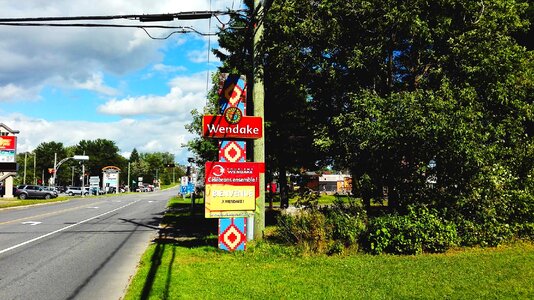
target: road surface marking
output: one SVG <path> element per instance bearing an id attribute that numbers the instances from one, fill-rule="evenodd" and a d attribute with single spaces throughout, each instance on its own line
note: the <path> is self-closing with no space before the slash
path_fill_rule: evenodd
<path id="1" fill-rule="evenodd" d="M 116 208 L 112 210 L 98 215 L 84 220 L 68 226 L 62 228 L 49 233 L 43 235 L 24 242 L 13 246 L 2 250 L 0 250 L 0 254 L 2 254 L 15 249 L 34 242 L 47 237 L 66 230 L 78 225 L 82 224 L 103 216 L 109 214 L 126 207 L 136 203 L 140 201 L 141 200 L 137 200 L 133 202 L 132 202 L 120 207 Z"/>
<path id="2" fill-rule="evenodd" d="M 0 225 L 10 224 L 13 223 L 17 223 L 24 220 L 40 218 L 46 216 L 58 214 L 86 207 L 90 205 L 94 205 L 95 203 L 94 203 L 83 206 L 75 207 L 51 212 L 38 215 L 31 216 L 17 219 L 3 222 L 0 222 Z M 96 203 L 97 204 L 103 203 L 103 201 L 101 201 Z"/>
<path id="3" fill-rule="evenodd" d="M 25 221 L 27 222 L 23 222 L 20 224 L 34 226 L 42 223 L 43 222 L 33 221 Z"/>

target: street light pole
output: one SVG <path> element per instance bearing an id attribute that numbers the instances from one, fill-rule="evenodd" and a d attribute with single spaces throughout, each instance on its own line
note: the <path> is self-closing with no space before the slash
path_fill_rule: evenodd
<path id="1" fill-rule="evenodd" d="M 55 156 L 55 157 L 53 173 L 52 181 L 52 185 L 55 186 L 56 186 L 56 175 L 57 171 L 62 164 L 66 161 L 70 159 L 72 159 L 80 161 L 84 161 L 89 160 L 89 157 L 85 155 L 75 155 L 72 157 L 68 157 L 63 159 L 56 164 L 57 157 L 57 153 Z"/>

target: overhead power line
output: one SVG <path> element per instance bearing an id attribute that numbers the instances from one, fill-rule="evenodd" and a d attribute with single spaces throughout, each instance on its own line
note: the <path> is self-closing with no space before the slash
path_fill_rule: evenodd
<path id="1" fill-rule="evenodd" d="M 168 21 L 179 20 L 191 20 L 206 19 L 222 15 L 227 15 L 238 14 L 245 11 L 243 10 L 230 10 L 228 11 L 201 11 L 183 12 L 163 14 L 139 14 L 121 15 L 87 16 L 56 17 L 44 17 L 22 18 L 0 18 L 0 22 L 4 23 L 9 22 L 40 22 L 63 21 L 72 21 L 95 20 L 114 20 L 121 19 L 138 20 L 142 22 Z"/>
<path id="2" fill-rule="evenodd" d="M 49 23 L 0 23 L 0 26 L 6 26 L 39 27 L 85 27 L 92 28 L 90 27 L 119 28 L 135 28 L 144 30 L 149 37 L 153 39 L 166 39 L 172 35 L 176 33 L 195 33 L 204 36 L 210 36 L 217 35 L 217 33 L 205 33 L 197 30 L 191 26 L 174 26 L 152 25 L 132 25 L 110 24 L 86 23 L 67 24 Z M 146 29 L 179 29 L 172 32 L 164 37 L 155 37 L 149 33 Z"/>
<path id="3" fill-rule="evenodd" d="M 184 12 L 164 14 L 141 14 L 119 15 L 89 16 L 53 17 L 14 18 L 0 18 L 0 26 L 25 26 L 48 27 L 98 27 L 121 28 L 136 28 L 144 30 L 147 35 L 153 39 L 166 39 L 176 33 L 195 33 L 204 36 L 216 35 L 216 33 L 202 32 L 191 26 L 174 26 L 152 25 L 113 24 L 99 23 L 50 23 L 53 22 L 92 21 L 127 20 L 137 20 L 141 22 L 161 22 L 179 20 L 193 20 L 210 19 L 214 16 L 223 26 L 224 31 L 225 25 L 220 21 L 219 16 L 224 15 L 235 15 L 243 12 L 246 10 L 209 11 L 200 11 Z M 155 37 L 146 30 L 150 28 L 159 29 L 178 29 L 163 37 Z"/>

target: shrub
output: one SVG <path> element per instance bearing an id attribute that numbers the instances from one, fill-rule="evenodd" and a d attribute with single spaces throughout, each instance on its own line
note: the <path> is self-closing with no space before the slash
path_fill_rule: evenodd
<path id="1" fill-rule="evenodd" d="M 287 243 L 296 245 L 306 251 L 317 253 L 339 254 L 344 252 L 345 248 L 353 247 L 357 246 L 361 233 L 365 230 L 366 216 L 365 211 L 361 202 L 354 199 L 349 199 L 349 203 L 344 203 L 338 198 L 332 206 L 326 206 L 319 208 L 316 201 L 316 196 L 310 193 L 300 196 L 297 202 L 299 205 L 299 209 L 293 212 L 287 210 L 277 218 L 278 225 L 275 233 L 277 237 Z"/>
<path id="2" fill-rule="evenodd" d="M 277 236 L 287 243 L 301 247 L 304 252 L 323 253 L 327 248 L 327 242 L 326 223 L 324 215 L 317 210 L 302 210 L 294 214 L 283 213 L 278 218 L 278 226 L 276 232 Z"/>
<path id="3" fill-rule="evenodd" d="M 513 235 L 512 227 L 508 224 L 499 222 L 495 219 L 487 219 L 482 222 L 478 221 L 475 222 L 471 220 L 462 219 L 456 221 L 458 228 L 459 240 L 461 245 L 468 246 L 480 245 L 484 247 L 489 246 L 497 246 L 506 240 L 510 239 Z"/>
<path id="4" fill-rule="evenodd" d="M 468 184 L 469 192 L 458 201 L 458 211 L 460 215 L 456 217 L 461 244 L 467 246 L 479 245 L 484 246 L 496 246 L 511 238 L 514 234 L 515 224 L 521 224 L 532 218 L 532 200 L 532 195 L 523 190 L 517 189 L 518 178 L 514 177 L 510 169 L 498 164 L 483 167 L 479 173 L 474 176 Z"/>
<path id="5" fill-rule="evenodd" d="M 416 208 L 410 207 L 408 214 L 402 216 L 396 215 L 392 215 L 374 218 L 370 222 L 364 240 L 364 246 L 367 251 L 373 254 L 389 253 L 396 254 L 418 254 L 424 252 L 444 252 L 457 242 L 456 226 L 452 223 L 444 220 L 435 209 L 431 210 L 425 207 L 420 207 Z"/>
<path id="6" fill-rule="evenodd" d="M 367 218 L 362 202 L 352 198 L 346 203 L 337 198 L 332 206 L 326 206 L 321 209 L 326 218 L 327 227 L 329 228 L 330 238 L 334 241 L 342 243 L 344 246 L 349 247 L 356 245 L 360 238 L 361 233 L 365 231 Z"/>

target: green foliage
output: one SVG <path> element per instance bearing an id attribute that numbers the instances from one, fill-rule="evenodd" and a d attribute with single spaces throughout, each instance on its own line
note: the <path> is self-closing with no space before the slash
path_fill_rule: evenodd
<path id="1" fill-rule="evenodd" d="M 326 216 L 326 224 L 329 229 L 330 227 L 330 238 L 335 241 L 340 243 L 341 246 L 350 247 L 356 245 L 359 241 L 361 233 L 365 230 L 366 227 L 367 215 L 364 209 L 362 202 L 350 197 L 347 204 L 339 199 L 335 200 L 333 205 L 321 208 L 321 212 Z"/>
<path id="2" fill-rule="evenodd" d="M 102 176 L 102 168 L 109 166 L 118 166 L 121 170 L 120 184 L 126 184 L 128 173 L 128 160 L 120 154 L 120 150 L 113 141 L 102 139 L 94 140 L 82 140 L 77 145 L 66 147 L 61 143 L 52 142 L 40 144 L 32 153 L 28 153 L 26 162 L 27 168 L 27 183 L 32 183 L 44 175 L 44 185 L 48 185 L 49 179 L 52 175 L 47 171 L 53 167 L 55 154 L 57 154 L 56 164 L 66 158 L 84 154 L 89 156 L 89 160 L 84 162 L 85 171 L 88 176 Z M 170 184 L 173 178 L 173 170 L 164 166 L 167 164 L 174 164 L 174 155 L 168 152 L 140 153 L 134 147 L 130 159 L 131 179 L 136 181 L 138 177 L 143 177 L 146 182 L 152 182 L 157 174 L 164 184 Z M 82 166 L 79 161 L 69 159 L 62 164 L 58 171 L 56 181 L 56 185 L 82 185 L 78 175 L 81 174 Z M 17 155 L 17 162 L 22 166 L 25 164 L 24 155 Z M 184 173 L 180 168 L 176 167 L 174 171 L 174 177 L 179 177 Z M 20 168 L 18 179 L 22 184 L 24 168 Z M 37 168 L 33 169 L 33 161 L 35 157 L 36 167 Z M 30 175 L 35 173 L 37 178 L 31 178 Z"/>
<path id="3" fill-rule="evenodd" d="M 278 226 L 276 232 L 277 236 L 288 244 L 295 244 L 302 248 L 305 252 L 308 251 L 314 253 L 323 253 L 326 248 L 326 242 L 327 234 L 325 230 L 325 225 L 326 221 L 324 216 L 316 210 L 301 211 L 295 215 L 285 214 L 280 215 L 277 219 Z"/>
<path id="4" fill-rule="evenodd" d="M 282 213 L 277 220 L 276 236 L 280 239 L 289 244 L 293 244 L 302 248 L 305 252 L 318 253 L 338 254 L 343 253 L 345 249 L 357 247 L 361 234 L 365 229 L 365 225 L 367 217 L 362 202 L 355 199 L 349 199 L 349 203 L 345 203 L 338 199 L 331 205 L 326 205 L 319 208 L 317 193 L 306 192 L 299 196 L 297 202 L 298 209 L 295 211 Z"/>
<path id="5" fill-rule="evenodd" d="M 485 246 L 495 246 L 500 244 L 514 236 L 525 237 L 533 237 L 532 226 L 534 219 L 534 195 L 530 186 L 532 181 L 531 176 L 527 176 L 527 180 L 523 182 L 524 186 L 522 189 L 520 179 L 512 175 L 509 169 L 499 165 L 485 168 L 471 180 L 469 193 L 459 201 L 459 216 L 457 221 L 462 239 L 462 244 L 469 245 L 479 244 Z"/>
<path id="6" fill-rule="evenodd" d="M 399 254 L 419 254 L 425 252 L 437 253 L 444 252 L 457 243 L 457 239 L 456 226 L 452 223 L 445 220 L 440 216 L 436 210 L 425 207 L 420 207 L 416 208 L 411 208 L 407 215 L 391 215 L 374 218 L 370 220 L 363 243 L 365 248 L 369 253 L 376 254 L 386 253 Z"/>
<path id="7" fill-rule="evenodd" d="M 417 205 L 448 212 L 448 218 L 457 222 L 462 244 L 496 245 L 515 235 L 530 236 L 533 221 L 531 176 L 534 165 L 534 52 L 520 44 L 526 42 L 517 34 L 532 30 L 532 5 L 525 0 L 499 0 L 488 2 L 459 0 L 396 2 L 375 0 L 367 1 L 274 1 L 262 20 L 265 26 L 264 39 L 252 50 L 253 19 L 252 1 L 246 1 L 247 13 L 233 16 L 229 28 L 220 35 L 220 46 L 227 51 L 214 51 L 223 63 L 221 71 L 245 73 L 250 83 L 254 76 L 262 75 L 265 83 L 266 173 L 286 174 L 286 170 L 331 165 L 338 169 L 348 169 L 352 173 L 355 190 L 370 208 L 371 200 L 381 200 L 383 190 L 387 187 L 389 208 L 402 215 L 373 221 L 379 229 L 377 237 L 395 241 L 400 252 L 442 251 L 441 241 L 450 237 L 433 237 L 421 228 L 433 224 L 445 233 L 449 231 L 432 210 L 422 225 L 411 219 L 410 206 Z M 326 215 L 325 226 L 330 228 L 360 226 L 356 223 L 347 226 L 335 225 L 349 222 L 339 210 L 327 216 L 312 199 L 302 199 L 305 210 Z M 216 156 L 216 144 L 199 138 L 189 144 L 190 149 L 204 159 Z M 344 244 L 353 241 L 354 234 L 337 232 L 334 240 Z M 194 121 L 188 128 L 192 132 L 199 132 L 201 112 L 193 112 Z M 215 84 L 206 111 L 213 111 L 216 88 Z M 301 226 L 320 226 L 308 220 Z M 435 167 L 428 166 L 431 159 L 437 163 Z M 253 63 L 260 68 L 253 72 Z"/>

